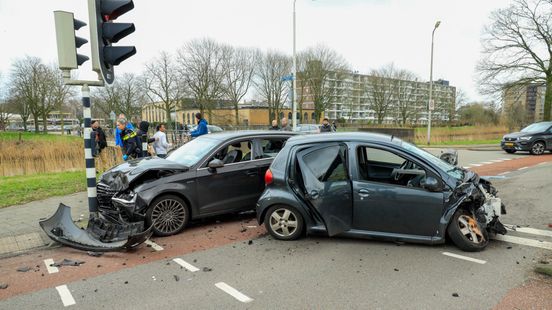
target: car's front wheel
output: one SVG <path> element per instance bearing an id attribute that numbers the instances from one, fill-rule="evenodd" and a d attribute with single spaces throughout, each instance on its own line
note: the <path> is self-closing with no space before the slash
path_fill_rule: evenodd
<path id="1" fill-rule="evenodd" d="M 488 232 L 478 223 L 473 214 L 465 210 L 457 210 L 451 222 L 448 227 L 447 231 L 450 238 L 457 247 L 464 251 L 472 252 L 481 251 L 488 245 L 489 239 Z"/>
<path id="2" fill-rule="evenodd" d="M 531 154 L 536 155 L 542 155 L 545 151 L 545 146 L 543 142 L 539 141 L 537 141 L 532 145 L 531 150 L 530 149 Z"/>
<path id="3" fill-rule="evenodd" d="M 302 235 L 304 227 L 303 217 L 295 208 L 288 206 L 279 205 L 273 206 L 266 213 L 264 222 L 266 228 L 271 235 L 277 239 L 284 240 L 296 240 Z"/>
<path id="4" fill-rule="evenodd" d="M 515 153 L 517 151 L 513 149 L 506 149 L 505 152 L 511 154 Z"/>
<path id="5" fill-rule="evenodd" d="M 153 225 L 153 233 L 158 236 L 167 236 L 175 234 L 184 229 L 189 220 L 189 211 L 187 205 L 180 197 L 173 195 L 164 195 L 155 199 L 146 213 L 146 224 L 149 226 Z"/>

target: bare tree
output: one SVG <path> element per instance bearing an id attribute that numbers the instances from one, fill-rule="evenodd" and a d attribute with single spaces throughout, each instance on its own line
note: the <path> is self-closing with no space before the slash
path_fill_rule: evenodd
<path id="1" fill-rule="evenodd" d="M 337 98 L 343 93 L 344 88 L 339 85 L 349 71 L 349 67 L 343 57 L 333 50 L 323 45 L 310 48 L 303 52 L 300 58 L 305 64 L 299 65 L 305 69 L 296 78 L 304 80 L 304 87 L 308 90 L 314 104 L 315 119 L 318 120 L 322 114 L 332 103 L 336 102 Z"/>
<path id="2" fill-rule="evenodd" d="M 418 78 L 414 73 L 404 69 L 399 69 L 392 73 L 392 78 L 396 80 L 396 101 L 399 119 L 401 126 L 405 126 L 410 119 L 411 122 L 413 117 L 417 112 L 416 107 L 417 89 L 416 85 Z"/>
<path id="3" fill-rule="evenodd" d="M 544 120 L 551 120 L 552 92 L 552 20 L 549 15 L 552 10 L 552 0 L 516 0 L 508 7 L 494 11 L 491 15 L 491 24 L 485 28 L 482 40 L 483 50 L 483 57 L 478 66 L 482 91 L 489 93 L 499 93 L 503 91 L 504 86 L 515 84 L 542 83 L 546 85 L 544 109 Z"/>
<path id="4" fill-rule="evenodd" d="M 124 113 L 127 117 L 140 116 L 144 105 L 146 101 L 145 94 L 143 90 L 143 82 L 135 74 L 129 73 L 125 73 L 111 85 L 102 88 L 98 88 L 97 92 L 95 93 L 96 101 L 94 105 L 98 107 L 105 116 L 109 115 L 112 110 L 115 114 Z"/>
<path id="5" fill-rule="evenodd" d="M 195 39 L 185 44 L 177 53 L 177 61 L 179 65 L 179 70 L 182 78 L 186 83 L 188 88 L 195 98 L 197 106 L 203 115 L 206 109 L 210 118 L 211 112 L 217 100 L 222 100 L 226 90 L 224 83 L 227 69 L 224 64 L 230 56 L 231 47 L 220 44 L 212 39 L 204 38 L 202 39 Z"/>
<path id="6" fill-rule="evenodd" d="M 379 69 L 372 70 L 368 78 L 368 82 L 365 86 L 368 97 L 368 100 L 370 107 L 375 113 L 378 124 L 382 124 L 384 120 L 388 115 L 389 111 L 393 104 L 397 91 L 399 83 L 395 78 L 396 70 L 393 64 L 389 64 Z"/>
<path id="7" fill-rule="evenodd" d="M 239 126 L 239 103 L 248 92 L 254 76 L 260 53 L 257 49 L 235 48 L 231 48 L 229 55 L 225 59 L 224 67 L 225 66 L 223 79 L 224 83 L 224 92 L 226 96 L 233 104 L 235 112 L 235 124 Z"/>
<path id="8" fill-rule="evenodd" d="M 184 95 L 185 89 L 177 70 L 176 65 L 171 55 L 165 52 L 161 52 L 160 56 L 154 59 L 146 65 L 145 71 L 143 75 L 143 83 L 146 95 L 152 103 L 162 103 L 161 108 L 166 112 L 166 122 L 170 122 L 170 117 L 171 111 L 174 111 L 177 104 Z"/>
<path id="9" fill-rule="evenodd" d="M 286 101 L 287 95 L 289 91 L 289 82 L 283 78 L 291 73 L 292 59 L 286 55 L 282 53 L 274 51 L 268 51 L 262 55 L 258 65 L 254 84 L 258 94 L 268 105 L 269 115 L 268 120 L 269 125 L 272 119 L 280 120 L 280 113 Z"/>
<path id="10" fill-rule="evenodd" d="M 48 79 L 46 82 L 47 87 L 46 92 L 46 99 L 44 104 L 43 102 L 43 108 L 42 112 L 43 120 L 43 129 L 45 133 L 47 130 L 47 116 L 52 110 L 57 109 L 60 113 L 60 119 L 62 127 L 61 133 L 63 134 L 64 117 L 62 112 L 62 108 L 67 99 L 73 94 L 73 93 L 69 85 L 65 85 L 61 71 L 57 69 L 57 66 L 53 65 L 48 68 Z"/>
<path id="11" fill-rule="evenodd" d="M 35 127 L 35 132 L 39 132 L 39 119 L 42 114 L 46 99 L 46 91 L 48 87 L 46 82 L 48 78 L 48 69 L 39 58 L 27 56 L 26 57 L 15 61 L 12 66 L 10 86 L 11 85 L 10 91 L 13 97 L 19 105 L 19 110 L 22 114 L 32 115 Z"/>

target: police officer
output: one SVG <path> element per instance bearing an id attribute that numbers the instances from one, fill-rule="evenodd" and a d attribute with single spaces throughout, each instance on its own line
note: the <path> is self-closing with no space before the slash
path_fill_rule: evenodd
<path id="1" fill-rule="evenodd" d="M 124 118 L 120 118 L 117 122 L 117 126 L 120 131 L 120 136 L 122 143 L 121 147 L 123 155 L 123 160 L 132 159 L 142 157 L 142 151 L 141 140 L 139 136 L 131 129 L 127 128 L 127 123 L 128 121 Z"/>

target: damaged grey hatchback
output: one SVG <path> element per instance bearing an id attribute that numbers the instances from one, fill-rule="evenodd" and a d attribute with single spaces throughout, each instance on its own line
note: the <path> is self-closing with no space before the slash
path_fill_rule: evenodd
<path id="1" fill-rule="evenodd" d="M 481 251 L 488 245 L 490 234 L 505 234 L 506 230 L 499 220 L 505 209 L 493 185 L 473 172 L 454 166 L 415 146 L 392 136 L 366 133 L 337 133 L 330 136 L 299 136 L 290 139 L 265 174 L 266 189 L 257 203 L 257 219 L 260 224 L 264 223 L 269 233 L 277 239 L 288 240 L 297 239 L 305 233 L 312 234 L 322 233 L 331 236 L 359 237 L 432 244 L 444 243 L 447 237 L 463 251 Z"/>

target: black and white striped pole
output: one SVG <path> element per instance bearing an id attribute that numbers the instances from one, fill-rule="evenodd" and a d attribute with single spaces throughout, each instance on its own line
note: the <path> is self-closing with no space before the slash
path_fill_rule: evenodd
<path id="1" fill-rule="evenodd" d="M 85 157 L 86 169 L 87 189 L 88 203 L 90 215 L 90 218 L 97 217 L 98 213 L 98 206 L 96 188 L 96 171 L 94 159 L 92 152 L 91 128 L 91 109 L 90 90 L 88 84 L 83 84 L 82 89 L 83 116 L 84 120 L 84 137 Z"/>

